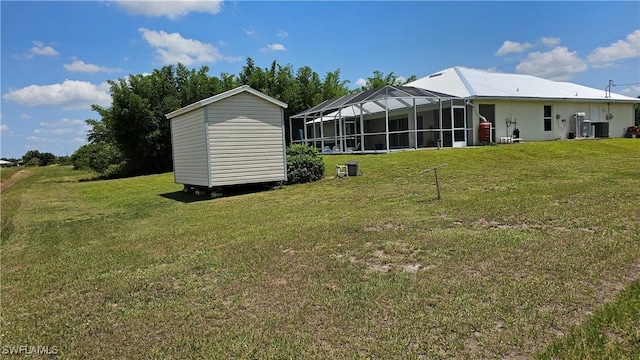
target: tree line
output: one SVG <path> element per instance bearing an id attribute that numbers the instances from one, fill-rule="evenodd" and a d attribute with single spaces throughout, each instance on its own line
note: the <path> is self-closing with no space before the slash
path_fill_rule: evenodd
<path id="1" fill-rule="evenodd" d="M 0 159 L 10 162 L 14 166 L 18 165 L 33 166 L 44 166 L 56 164 L 60 164 L 67 165 L 71 163 L 69 156 L 57 156 L 52 153 L 48 152 L 41 152 L 37 150 L 29 150 L 20 158 L 11 158 L 3 157 Z"/>
<path id="2" fill-rule="evenodd" d="M 206 98 L 243 85 L 247 85 L 287 104 L 285 119 L 329 99 L 336 98 L 354 92 L 377 88 L 387 85 L 398 85 L 414 80 L 415 75 L 405 80 L 391 73 L 376 71 L 366 81 L 366 85 L 354 90 L 348 89 L 349 81 L 342 80 L 339 69 L 329 72 L 322 78 L 307 65 L 296 69 L 290 64 L 282 65 L 273 60 L 270 66 L 263 68 L 256 66 L 252 58 L 248 58 L 238 75 L 222 73 L 218 76 L 209 76 L 209 67 L 203 66 L 199 69 L 189 69 L 183 64 L 165 66 L 150 73 L 134 75 L 109 81 L 112 103 L 108 108 L 93 104 L 92 108 L 101 118 L 85 120 L 91 127 L 88 133 L 88 144 L 82 146 L 70 157 L 75 168 L 91 168 L 106 177 L 112 177 L 166 172 L 172 170 L 170 126 L 165 114 Z"/>

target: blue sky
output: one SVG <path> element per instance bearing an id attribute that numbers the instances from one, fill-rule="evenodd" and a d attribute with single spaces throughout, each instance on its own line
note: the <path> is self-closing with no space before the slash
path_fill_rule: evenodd
<path id="1" fill-rule="evenodd" d="M 19 158 L 29 149 L 69 156 L 86 141 L 86 119 L 99 118 L 90 108 L 91 104 L 109 105 L 110 99 L 106 80 L 149 72 L 164 65 L 181 62 L 191 68 L 207 65 L 212 76 L 225 72 L 238 75 L 247 57 L 252 57 L 259 67 L 268 67 L 273 60 L 298 67 L 309 66 L 322 77 L 329 71 L 340 69 L 342 80 L 349 80 L 353 89 L 376 70 L 405 77 L 412 75 L 422 77 L 454 65 L 510 73 L 519 73 L 572 82 L 604 90 L 610 79 L 614 81 L 613 92 L 635 97 L 640 95 L 640 2 L 430 2 L 328 1 L 324 2 L 174 1 L 83 1 L 64 2 L 1 1 L 1 19 L 1 139 L 0 156 Z"/>

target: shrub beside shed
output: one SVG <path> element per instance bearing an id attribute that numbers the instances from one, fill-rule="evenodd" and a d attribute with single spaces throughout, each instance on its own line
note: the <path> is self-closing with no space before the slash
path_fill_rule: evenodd
<path id="1" fill-rule="evenodd" d="M 201 191 L 236 185 L 268 183 L 278 183 L 287 180 L 286 159 L 286 147 L 284 135 L 284 110 L 288 105 L 246 85 L 200 101 L 165 115 L 170 122 L 175 183 L 185 185 L 185 190 L 194 189 Z"/>

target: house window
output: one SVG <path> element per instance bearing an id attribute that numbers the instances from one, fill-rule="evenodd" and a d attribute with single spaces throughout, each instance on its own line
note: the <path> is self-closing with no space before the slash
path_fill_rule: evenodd
<path id="1" fill-rule="evenodd" d="M 552 106 L 548 105 L 544 105 L 544 131 L 552 131 Z"/>
<path id="2" fill-rule="evenodd" d="M 408 130 L 408 118 L 403 118 L 401 119 L 390 119 L 389 122 L 389 130 L 390 132 L 397 131 L 403 131 Z"/>

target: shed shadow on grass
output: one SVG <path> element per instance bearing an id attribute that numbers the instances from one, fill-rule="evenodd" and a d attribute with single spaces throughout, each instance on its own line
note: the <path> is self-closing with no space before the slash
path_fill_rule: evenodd
<path id="1" fill-rule="evenodd" d="M 190 203 L 202 201 L 215 201 L 216 199 L 250 194 L 268 191 L 278 189 L 278 186 L 268 185 L 242 185 L 225 187 L 216 191 L 216 195 L 212 197 L 212 196 L 208 194 L 199 196 L 192 192 L 184 193 L 182 190 L 168 193 L 160 194 L 159 195 L 165 198 L 186 203 Z"/>
<path id="2" fill-rule="evenodd" d="M 184 203 L 190 203 L 202 201 L 211 200 L 211 196 L 197 196 L 192 193 L 184 193 L 182 190 L 174 192 L 160 194 L 158 195 L 167 199 L 178 201 Z"/>

